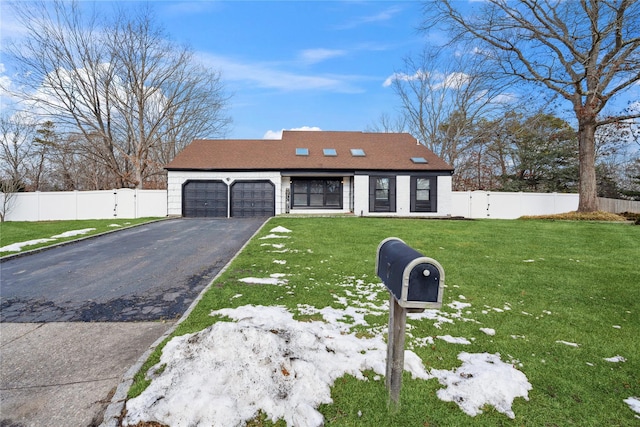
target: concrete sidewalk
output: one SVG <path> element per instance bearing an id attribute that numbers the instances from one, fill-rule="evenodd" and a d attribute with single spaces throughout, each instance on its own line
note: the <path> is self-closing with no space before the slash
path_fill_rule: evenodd
<path id="1" fill-rule="evenodd" d="M 46 426 L 50 427 L 97 426 L 103 421 L 103 414 L 123 376 L 127 371 L 154 342 L 173 326 L 173 322 L 66 323 L 0 323 L 0 426 L 7 427 Z"/>

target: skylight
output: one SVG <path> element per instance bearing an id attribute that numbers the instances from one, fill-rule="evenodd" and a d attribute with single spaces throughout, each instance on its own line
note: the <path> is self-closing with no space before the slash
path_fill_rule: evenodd
<path id="1" fill-rule="evenodd" d="M 356 148 L 358 149 L 350 149 L 351 153 L 352 156 L 357 157 L 363 157 L 366 155 L 364 150 L 360 148 Z"/>
<path id="2" fill-rule="evenodd" d="M 337 154 L 336 149 L 332 148 L 326 148 L 322 150 L 324 151 L 323 152 L 324 156 L 337 156 Z"/>
<path id="3" fill-rule="evenodd" d="M 412 157 L 411 160 L 414 163 L 420 164 L 424 164 L 428 163 L 426 159 L 423 157 Z"/>
<path id="4" fill-rule="evenodd" d="M 296 148 L 296 155 L 299 156 L 308 156 L 309 154 L 309 149 L 307 148 Z"/>

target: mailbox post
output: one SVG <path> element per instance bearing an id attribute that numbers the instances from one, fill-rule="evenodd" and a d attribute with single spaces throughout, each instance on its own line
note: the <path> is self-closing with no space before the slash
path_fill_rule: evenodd
<path id="1" fill-rule="evenodd" d="M 386 367 L 386 386 L 389 392 L 391 402 L 395 405 L 399 404 L 400 391 L 402 382 L 402 374 L 404 367 L 404 347 L 407 312 L 421 312 L 428 308 L 440 309 L 442 302 L 445 275 L 442 266 L 434 259 L 426 257 L 396 237 L 384 239 L 378 246 L 376 261 L 376 273 L 386 286 L 390 294 L 390 303 L 387 360 Z"/>

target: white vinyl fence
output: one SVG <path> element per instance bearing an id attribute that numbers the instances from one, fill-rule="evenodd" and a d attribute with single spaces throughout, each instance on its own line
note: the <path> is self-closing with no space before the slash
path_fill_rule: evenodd
<path id="1" fill-rule="evenodd" d="M 11 195 L 6 212 L 6 221 L 36 221 L 53 220 L 163 217 L 167 216 L 167 190 L 149 190 L 119 189 L 118 190 L 88 191 L 15 193 Z M 452 192 L 451 216 L 474 218 L 514 219 L 526 215 L 541 215 L 563 213 L 578 210 L 578 194 L 469 191 L 470 192 Z M 614 212 L 640 212 L 640 202 L 629 202 L 599 198 L 600 210 Z M 0 192 L 0 197 L 6 196 Z"/>
<path id="2" fill-rule="evenodd" d="M 515 219 L 525 215 L 545 215 L 577 211 L 579 198 L 578 194 L 503 192 L 469 191 L 467 192 L 452 192 L 452 216 L 458 216 L 469 218 Z"/>
<path id="3" fill-rule="evenodd" d="M 118 190 L 86 191 L 44 192 L 15 193 L 10 196 L 6 209 L 6 221 L 31 221 L 120 218 L 167 217 L 167 190 L 116 189 Z M 4 193 L 0 197 L 6 197 Z"/>

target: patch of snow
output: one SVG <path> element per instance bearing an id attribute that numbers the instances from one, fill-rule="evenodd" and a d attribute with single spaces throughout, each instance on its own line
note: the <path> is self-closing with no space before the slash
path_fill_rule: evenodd
<path id="1" fill-rule="evenodd" d="M 236 294 L 230 298 L 231 300 L 242 297 L 244 295 L 240 294 Z"/>
<path id="2" fill-rule="evenodd" d="M 275 260 L 272 262 L 278 264 L 283 265 L 287 263 L 287 261 L 285 260 Z"/>
<path id="3" fill-rule="evenodd" d="M 316 409 L 319 405 L 332 403 L 331 387 L 336 379 L 348 374 L 364 381 L 363 371 L 370 370 L 382 376 L 385 372 L 386 345 L 381 337 L 363 339 L 323 322 L 297 322 L 284 307 L 249 306 L 218 310 L 210 314 L 228 317 L 237 322 L 219 322 L 200 332 L 173 338 L 164 348 L 157 368 L 164 367 L 141 395 L 127 402 L 127 414 L 123 425 L 134 425 L 142 421 L 155 420 L 167 425 L 242 425 L 263 411 L 272 422 L 282 418 L 288 425 L 303 426 L 321 426 L 324 422 L 323 416 Z M 405 354 L 405 368 L 416 378 L 430 378 L 418 356 L 408 350 Z"/>
<path id="4" fill-rule="evenodd" d="M 277 285 L 281 285 L 289 282 L 285 279 L 280 279 L 281 276 L 272 274 L 269 278 L 260 278 L 250 277 L 239 279 L 241 282 L 249 284 L 258 284 Z"/>
<path id="5" fill-rule="evenodd" d="M 570 342 L 569 342 L 561 340 L 557 340 L 556 343 L 560 343 L 565 345 L 574 347 L 578 347 L 581 345 L 576 343 Z"/>
<path id="6" fill-rule="evenodd" d="M 437 336 L 436 338 L 443 340 L 449 343 L 456 344 L 470 345 L 471 343 L 469 340 L 463 337 L 454 337 L 450 335 L 446 335 L 442 336 Z"/>
<path id="7" fill-rule="evenodd" d="M 461 310 L 465 308 L 471 307 L 471 305 L 472 304 L 463 302 L 455 301 L 455 300 L 448 304 L 447 305 L 447 306 L 456 310 Z"/>
<path id="8" fill-rule="evenodd" d="M 287 236 L 275 234 L 271 234 L 264 236 L 260 238 L 260 240 L 267 239 L 284 238 L 290 238 L 290 236 Z"/>
<path id="9" fill-rule="evenodd" d="M 278 226 L 270 230 L 271 233 L 289 233 L 292 231 L 282 226 Z"/>
<path id="10" fill-rule="evenodd" d="M 621 326 L 619 325 L 613 325 L 613 328 L 617 329 L 621 329 Z"/>
<path id="11" fill-rule="evenodd" d="M 87 229 L 73 230 L 69 231 L 56 235 L 52 236 L 53 239 L 63 238 L 76 236 L 77 235 L 82 235 L 95 230 L 95 228 L 85 228 Z"/>
<path id="12" fill-rule="evenodd" d="M 640 398 L 636 397 L 629 397 L 628 399 L 624 399 L 623 401 L 628 404 L 631 410 L 639 414 L 640 414 Z M 636 418 L 640 418 L 640 417 L 636 416 Z"/>
<path id="13" fill-rule="evenodd" d="M 622 357 L 624 356 L 617 355 L 616 356 L 609 358 L 604 358 L 605 361 L 615 363 L 622 362 L 626 362 L 626 358 Z"/>
<path id="14" fill-rule="evenodd" d="M 528 263 L 532 263 L 536 261 L 533 259 L 526 259 L 528 260 L 523 260 L 523 262 Z"/>
<path id="15" fill-rule="evenodd" d="M 108 227 L 121 227 L 121 225 L 119 224 L 115 224 L 115 223 L 113 224 L 109 224 Z"/>
<path id="16" fill-rule="evenodd" d="M 427 309 L 421 313 L 407 313 L 407 319 L 414 320 L 421 320 L 425 319 L 430 320 L 436 320 L 433 326 L 440 329 L 442 323 L 455 323 L 452 319 L 444 316 L 443 313 L 438 310 L 434 309 Z"/>
<path id="17" fill-rule="evenodd" d="M 455 402 L 467 415 L 474 416 L 483 412 L 481 408 L 485 405 L 494 406 L 498 412 L 502 413 L 513 419 L 515 415 L 511 406 L 516 397 L 522 397 L 528 401 L 528 392 L 532 387 L 524 373 L 501 361 L 499 354 L 491 354 L 487 353 L 473 354 L 462 352 L 457 358 L 463 362 L 462 366 L 452 371 L 440 370 L 432 370 L 432 374 L 436 376 L 441 384 L 448 388 L 438 390 L 437 395 L 441 400 Z"/>
<path id="18" fill-rule="evenodd" d="M 21 251 L 24 246 L 29 246 L 52 241 L 56 239 L 45 238 L 40 239 L 36 239 L 22 242 L 15 243 L 1 247 L 0 248 L 0 252 L 17 252 Z"/>
<path id="19" fill-rule="evenodd" d="M 495 329 L 489 328 L 480 328 L 480 332 L 481 331 L 490 336 L 494 336 L 496 332 Z"/>

